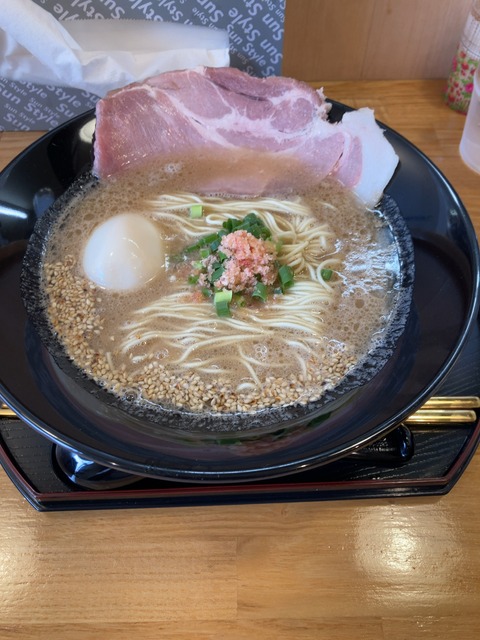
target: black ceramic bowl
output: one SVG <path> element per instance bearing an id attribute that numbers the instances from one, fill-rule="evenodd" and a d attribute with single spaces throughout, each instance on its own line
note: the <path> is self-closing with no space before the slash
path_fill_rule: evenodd
<path id="1" fill-rule="evenodd" d="M 389 337 L 389 358 L 367 376 L 348 381 L 332 396 L 311 407 L 294 411 L 286 420 L 267 419 L 264 424 L 245 425 L 241 432 L 230 433 L 213 428 L 207 436 L 202 428 L 188 428 L 188 418 L 176 416 L 160 423 L 149 416 L 132 415 L 74 371 L 70 371 L 38 322 L 29 320 L 20 296 L 21 265 L 36 217 L 90 167 L 93 114 L 88 113 L 47 134 L 10 164 L 0 176 L 1 221 L 0 276 L 0 395 L 22 419 L 57 443 L 76 450 L 98 462 L 140 475 L 201 482 L 234 482 L 273 477 L 329 462 L 385 434 L 427 399 L 448 372 L 459 353 L 478 310 L 479 247 L 468 215 L 451 186 L 427 158 L 400 136 L 386 127 L 386 134 L 400 158 L 400 167 L 387 190 L 387 210 L 395 201 L 402 213 L 393 215 L 393 233 L 401 238 L 412 238 L 416 271 L 412 306 L 410 300 L 412 267 L 410 240 L 400 241 L 404 273 L 404 304 L 400 306 L 397 327 Z M 339 118 L 346 108 L 335 104 L 332 115 Z M 28 312 L 35 318 L 35 304 Z"/>

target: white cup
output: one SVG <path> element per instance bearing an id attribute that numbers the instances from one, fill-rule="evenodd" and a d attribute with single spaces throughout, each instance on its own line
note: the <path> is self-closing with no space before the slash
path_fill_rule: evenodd
<path id="1" fill-rule="evenodd" d="M 475 171 L 480 173 L 480 65 L 474 74 L 473 91 L 466 118 L 466 120 L 459 148 L 461 156 L 465 164 Z"/>

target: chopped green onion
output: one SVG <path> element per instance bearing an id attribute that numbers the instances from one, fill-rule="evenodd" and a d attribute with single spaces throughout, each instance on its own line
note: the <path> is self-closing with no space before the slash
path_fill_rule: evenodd
<path id="1" fill-rule="evenodd" d="M 246 305 L 246 301 L 245 297 L 241 294 L 235 294 L 233 300 L 237 307 L 245 307 Z"/>
<path id="2" fill-rule="evenodd" d="M 223 290 L 219 291 L 214 294 L 214 304 L 218 317 L 231 317 L 230 307 L 229 306 L 232 299 L 233 294 L 231 290 Z"/>
<path id="3" fill-rule="evenodd" d="M 190 253 L 199 249 L 203 246 L 203 242 L 202 244 L 201 241 L 199 241 L 193 245 L 188 246 L 183 250 L 185 254 L 186 253 Z"/>
<path id="4" fill-rule="evenodd" d="M 252 223 L 248 230 L 253 235 L 258 238 L 265 240 L 269 239 L 271 236 L 270 230 L 266 227 L 261 219 L 257 219 L 255 223 Z"/>
<path id="5" fill-rule="evenodd" d="M 202 243 L 202 246 L 208 245 L 215 241 L 219 239 L 218 233 L 213 233 L 206 236 L 199 241 L 200 242 Z"/>
<path id="6" fill-rule="evenodd" d="M 211 279 L 212 282 L 216 282 L 223 274 L 225 270 L 225 268 L 223 265 L 219 264 L 214 270 L 212 274 Z"/>
<path id="7" fill-rule="evenodd" d="M 229 304 L 227 301 L 222 301 L 215 304 L 215 307 L 217 314 L 218 317 L 231 317 L 231 314 Z"/>
<path id="8" fill-rule="evenodd" d="M 260 220 L 254 212 L 251 212 L 247 214 L 243 220 L 244 223 L 246 221 L 253 224 L 258 222 L 258 221 L 262 222 Z"/>
<path id="9" fill-rule="evenodd" d="M 231 302 L 233 297 L 233 292 L 227 289 L 223 289 L 215 292 L 214 297 L 214 303 L 220 302 L 223 301 Z"/>
<path id="10" fill-rule="evenodd" d="M 252 233 L 252 229 L 259 226 L 264 226 L 262 221 L 254 214 L 250 213 L 252 214 L 247 214 L 243 220 L 238 222 L 235 226 L 235 230 L 246 230 Z"/>
<path id="11" fill-rule="evenodd" d="M 188 283 L 193 285 L 198 283 L 199 277 L 198 275 L 190 275 L 188 278 Z"/>
<path id="12" fill-rule="evenodd" d="M 231 233 L 238 230 L 245 230 L 258 238 L 266 239 L 271 237 L 271 233 L 270 231 L 263 222 L 254 212 L 250 212 L 241 220 L 234 218 L 230 218 L 222 223 L 223 230 L 228 233 Z"/>
<path id="13" fill-rule="evenodd" d="M 331 269 L 321 269 L 321 277 L 324 281 L 328 281 L 332 278 L 333 272 Z"/>
<path id="14" fill-rule="evenodd" d="M 198 242 L 185 248 L 184 252 L 190 252 L 195 251 L 199 249 L 208 245 L 218 239 L 218 233 L 214 233 L 204 237 L 200 238 Z"/>
<path id="15" fill-rule="evenodd" d="M 218 251 L 217 250 L 220 245 L 221 241 L 221 239 L 217 237 L 214 241 L 210 243 L 209 247 L 212 252 Z"/>
<path id="16" fill-rule="evenodd" d="M 210 288 L 206 287 L 204 287 L 201 289 L 201 293 L 202 293 L 204 297 L 209 298 L 213 297 L 213 293 Z"/>
<path id="17" fill-rule="evenodd" d="M 200 257 L 203 259 L 207 258 L 210 254 L 211 256 L 211 250 L 207 247 L 205 247 L 200 249 Z"/>
<path id="18" fill-rule="evenodd" d="M 293 269 L 288 265 L 283 265 L 279 268 L 279 272 L 278 272 L 282 289 L 284 290 L 289 287 L 293 285 L 294 275 Z"/>
<path id="19" fill-rule="evenodd" d="M 254 289 L 252 293 L 252 297 L 256 297 L 261 299 L 261 300 L 265 302 L 267 300 L 268 290 L 267 286 L 263 283 L 259 281 L 256 284 Z"/>
<path id="20" fill-rule="evenodd" d="M 200 218 L 203 216 L 203 206 L 200 204 L 195 204 L 190 206 L 189 215 L 189 217 L 193 219 Z"/>
<path id="21" fill-rule="evenodd" d="M 260 239 L 263 230 L 261 226 L 259 225 L 254 225 L 250 227 L 248 231 L 252 234 L 255 238 Z"/>

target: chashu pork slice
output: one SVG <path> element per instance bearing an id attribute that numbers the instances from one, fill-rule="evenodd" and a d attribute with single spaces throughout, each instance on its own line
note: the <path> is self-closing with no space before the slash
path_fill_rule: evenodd
<path id="1" fill-rule="evenodd" d="M 199 67 L 192 70 L 168 72 L 111 92 L 97 103 L 93 172 L 102 179 L 114 176 L 129 168 L 139 167 L 152 161 L 161 165 L 172 161 L 209 155 L 214 160 L 208 181 L 197 188 L 249 195 L 259 195 L 272 189 L 285 188 L 300 176 L 308 180 L 320 181 L 331 175 L 358 193 L 368 206 L 375 203 L 390 178 L 386 176 L 382 188 L 375 182 L 370 194 L 368 188 L 372 155 L 363 148 L 370 144 L 369 136 L 377 140 L 379 135 L 384 142 L 376 145 L 378 164 L 382 164 L 382 148 L 392 149 L 375 121 L 358 133 L 354 126 L 330 123 L 327 116 L 330 108 L 321 90 L 317 91 L 305 83 L 283 77 L 256 78 L 234 68 L 217 68 Z M 228 159 L 232 157 L 238 159 L 229 170 Z"/>

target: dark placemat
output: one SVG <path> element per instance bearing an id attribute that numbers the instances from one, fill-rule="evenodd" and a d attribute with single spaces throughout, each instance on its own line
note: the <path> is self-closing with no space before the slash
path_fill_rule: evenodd
<path id="1" fill-rule="evenodd" d="M 181 506 L 265 502 L 303 501 L 395 496 L 442 495 L 449 491 L 460 476 L 475 451 L 480 434 L 480 424 L 448 427 L 411 428 L 415 444 L 415 452 L 411 460 L 401 465 L 381 464 L 348 458 L 305 472 L 266 481 L 237 485 L 198 485 L 144 478 L 126 488 L 103 490 L 89 490 L 74 485 L 57 473 L 54 457 L 54 445 L 19 420 L 11 419 L 0 421 L 0 457 L 5 470 L 24 497 L 38 510 L 64 510 L 71 509 Z"/>

